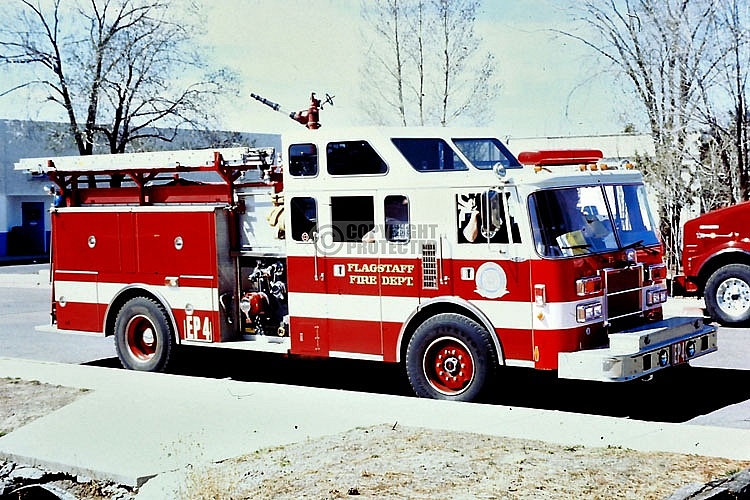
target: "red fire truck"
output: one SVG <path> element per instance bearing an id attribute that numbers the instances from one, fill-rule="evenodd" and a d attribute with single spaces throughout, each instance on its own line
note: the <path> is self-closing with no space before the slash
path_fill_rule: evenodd
<path id="1" fill-rule="evenodd" d="M 710 316 L 725 325 L 740 325 L 750 322 L 750 235 L 747 228 L 747 217 L 750 212 L 750 202 L 743 202 L 735 205 L 711 211 L 685 223 L 683 230 L 682 275 L 676 276 L 675 280 L 681 288 L 690 294 L 696 293 L 704 295 L 707 311 Z"/>
<path id="2" fill-rule="evenodd" d="M 558 371 L 558 377 L 619 382 L 640 378 L 717 350 L 716 329 L 697 318 L 662 318 L 662 303 L 667 299 L 665 266 L 641 175 L 629 165 L 606 167 L 600 151 L 536 151 L 515 156 L 494 136 L 484 130 L 364 129 L 339 131 L 319 129 L 284 138 L 282 167 L 273 150 L 256 148 L 51 158 L 21 160 L 16 169 L 43 171 L 55 184 L 58 193 L 51 211 L 52 231 L 53 324 L 59 332 L 81 331 L 114 336 L 118 355 L 126 369 L 164 371 L 179 346 L 200 345 L 304 356 L 349 358 L 402 364 L 417 396 L 470 401 L 492 385 L 499 365 Z"/>

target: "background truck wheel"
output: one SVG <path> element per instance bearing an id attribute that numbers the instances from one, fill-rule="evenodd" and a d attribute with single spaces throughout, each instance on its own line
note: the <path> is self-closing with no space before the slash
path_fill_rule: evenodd
<path id="1" fill-rule="evenodd" d="M 169 361 L 174 344 L 174 340 L 166 311 L 162 306 L 153 300 L 143 297 L 137 297 L 126 302 L 118 314 L 115 323 L 115 338 L 116 348 L 121 364 L 128 369 L 143 371 L 164 371 Z"/>
<path id="2" fill-rule="evenodd" d="M 713 273 L 706 283 L 704 296 L 708 315 L 725 325 L 737 325 L 748 322 L 750 318 L 750 266 L 742 264 L 732 264 L 723 267 Z"/>
<path id="3" fill-rule="evenodd" d="M 418 327 L 408 345 L 406 356 L 406 370 L 412 388 L 419 397 L 461 401 L 471 401 L 477 398 L 489 385 L 495 374 L 497 358 L 489 333 L 475 321 L 457 314 L 447 313 L 434 316 Z"/>

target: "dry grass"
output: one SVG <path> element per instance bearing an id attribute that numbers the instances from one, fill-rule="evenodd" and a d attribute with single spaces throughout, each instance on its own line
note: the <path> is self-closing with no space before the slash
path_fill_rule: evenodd
<path id="1" fill-rule="evenodd" d="M 688 483 L 702 483 L 731 474 L 749 466 L 750 462 L 744 462 L 690 455 L 663 453 L 646 453 L 617 448 L 563 447 L 542 442 L 413 428 L 379 426 L 366 429 L 356 429 L 344 434 L 266 450 L 204 468 L 188 470 L 176 497 L 189 499 L 250 498 L 256 499 L 301 498 L 400 498 L 423 499 L 446 498 L 512 498 L 516 499 L 565 498 L 663 498 Z"/>

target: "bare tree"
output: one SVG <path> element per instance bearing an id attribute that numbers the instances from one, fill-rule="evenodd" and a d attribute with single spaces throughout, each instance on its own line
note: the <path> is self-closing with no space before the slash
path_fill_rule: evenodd
<path id="1" fill-rule="evenodd" d="M 369 65 L 362 68 L 362 77 L 368 92 L 368 96 L 377 100 L 377 105 L 373 105 L 369 111 L 375 121 L 381 122 L 385 121 L 384 109 L 396 112 L 398 118 L 402 125 L 407 126 L 407 120 L 404 93 L 404 69 L 403 54 L 405 50 L 404 31 L 405 5 L 403 0 L 380 0 L 375 3 L 363 2 L 361 8 L 363 17 L 371 28 L 375 39 L 381 47 L 370 52 L 371 61 Z M 387 90 L 378 85 L 382 80 L 394 85 Z M 382 78 L 375 77 L 382 73 Z"/>
<path id="2" fill-rule="evenodd" d="M 26 90 L 44 89 L 48 100 L 61 106 L 66 114 L 71 135 L 81 155 L 92 154 L 102 137 L 105 151 L 123 153 L 131 142 L 151 137 L 170 142 L 180 127 L 200 127 L 212 119 L 211 111 L 222 94 L 233 89 L 233 77 L 226 69 L 207 73 L 207 65 L 196 48 L 194 27 L 185 19 L 190 13 L 181 2 L 183 10 L 178 12 L 169 0 L 16 0 L 3 6 L 0 15 L 0 65 L 9 70 L 21 65 L 31 70 L 35 76 L 14 87 L 0 90 L 0 97 Z"/>
<path id="3" fill-rule="evenodd" d="M 724 205 L 750 199 L 750 159 L 748 150 L 750 138 L 750 115 L 747 108 L 747 84 L 750 67 L 750 9 L 744 1 L 736 0 L 721 0 L 716 3 L 714 23 L 716 34 L 714 42 L 718 56 L 717 72 L 714 80 L 701 87 L 703 99 L 701 110 L 706 133 L 705 148 L 708 160 L 727 174 L 727 196 L 719 204 Z M 705 211 L 715 207 L 703 202 Z"/>
<path id="4" fill-rule="evenodd" d="M 412 27 L 415 36 L 413 42 L 416 46 L 412 49 L 413 59 L 417 75 L 416 81 L 411 87 L 417 102 L 418 116 L 418 125 L 425 126 L 425 53 L 426 55 L 425 38 L 425 13 L 426 9 L 425 0 L 417 0 L 414 11 Z"/>
<path id="5" fill-rule="evenodd" d="M 698 212 L 702 213 L 731 204 L 734 197 L 736 176 L 726 149 L 722 147 L 721 141 L 714 136 L 714 129 L 701 133 L 700 146 L 700 161 L 694 165 L 697 170 L 696 177 L 700 180 L 696 190 L 700 203 Z M 700 188 L 705 185 L 705 189 Z"/>
<path id="6" fill-rule="evenodd" d="M 499 93 L 494 56 L 489 52 L 483 52 L 480 38 L 475 31 L 477 12 L 481 4 L 480 0 L 375 0 L 362 3 L 362 15 L 366 25 L 369 48 L 362 71 L 364 98 L 363 106 L 374 120 L 381 123 L 398 122 L 402 125 L 446 124 L 460 119 L 479 125 L 486 122 L 491 111 L 491 104 Z"/>
<path id="7" fill-rule="evenodd" d="M 495 65 L 492 53 L 487 53 L 481 61 L 475 61 L 474 56 L 479 50 L 481 41 L 474 31 L 477 11 L 480 5 L 479 0 L 435 0 L 435 8 L 438 20 L 438 32 L 442 53 L 440 69 L 442 78 L 442 85 L 439 93 L 441 101 L 439 121 L 442 126 L 446 126 L 449 121 L 465 113 L 482 121 L 488 117 L 487 99 L 496 96 L 493 79 Z M 477 66 L 471 67 L 472 62 Z"/>
<path id="8" fill-rule="evenodd" d="M 701 101 L 701 82 L 707 83 L 714 77 L 718 60 L 712 46 L 714 39 L 713 25 L 714 2 L 703 0 L 665 0 L 659 3 L 648 0 L 585 0 L 576 8 L 580 19 L 588 29 L 586 34 L 564 33 L 581 41 L 601 55 L 621 74 L 627 78 L 646 114 L 650 131 L 655 143 L 655 159 L 647 166 L 646 177 L 660 194 L 660 218 L 662 235 L 667 248 L 668 262 L 671 268 L 677 269 L 679 261 L 679 231 L 682 209 L 692 201 L 692 190 L 697 170 L 684 167 L 687 160 L 696 160 L 698 111 Z"/>

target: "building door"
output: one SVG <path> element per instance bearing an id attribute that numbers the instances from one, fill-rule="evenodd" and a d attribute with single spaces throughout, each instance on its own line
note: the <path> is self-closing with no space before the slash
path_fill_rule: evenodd
<path id="1" fill-rule="evenodd" d="M 23 236 L 22 253 L 28 255 L 40 255 L 45 253 L 44 205 L 44 202 L 22 202 L 22 232 Z"/>

